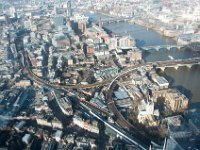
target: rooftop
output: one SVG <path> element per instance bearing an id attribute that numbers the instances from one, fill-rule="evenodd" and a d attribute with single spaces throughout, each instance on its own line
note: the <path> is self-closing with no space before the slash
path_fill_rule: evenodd
<path id="1" fill-rule="evenodd" d="M 129 98 L 129 97 L 128 93 L 124 90 L 125 89 L 119 88 L 119 90 L 114 92 L 115 96 L 118 100 L 125 99 Z"/>

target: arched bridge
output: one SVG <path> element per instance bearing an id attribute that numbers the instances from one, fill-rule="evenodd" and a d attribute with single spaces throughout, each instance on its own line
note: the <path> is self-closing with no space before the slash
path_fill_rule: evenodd
<path id="1" fill-rule="evenodd" d="M 159 45 L 157 46 L 150 46 L 140 47 L 140 49 L 145 51 L 154 50 L 159 51 L 163 49 L 168 50 L 176 49 L 180 50 L 184 48 L 186 48 L 186 46 L 184 45 Z"/>
<path id="2" fill-rule="evenodd" d="M 117 23 L 122 22 L 126 22 L 130 20 L 132 18 L 123 17 L 125 18 L 111 18 L 101 19 L 102 26 L 104 24 Z M 100 23 L 98 21 L 95 23 Z"/>
<path id="3" fill-rule="evenodd" d="M 197 64 L 200 65 L 200 57 L 194 57 L 196 58 L 192 58 L 184 60 L 176 60 L 172 61 L 158 62 L 156 64 L 156 68 L 158 68 L 162 70 L 163 71 L 167 68 L 173 68 L 177 70 L 178 70 L 179 67 L 185 66 L 189 68 L 193 67 L 192 66 Z"/>

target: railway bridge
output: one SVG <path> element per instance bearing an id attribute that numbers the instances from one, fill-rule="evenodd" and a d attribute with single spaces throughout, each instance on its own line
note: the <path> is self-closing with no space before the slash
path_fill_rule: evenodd
<path id="1" fill-rule="evenodd" d="M 141 50 L 146 51 L 154 50 L 158 51 L 165 50 L 170 50 L 168 51 L 175 49 L 181 50 L 187 47 L 184 45 L 159 45 L 157 46 L 150 46 L 140 47 Z"/>
<path id="2" fill-rule="evenodd" d="M 192 58 L 184 60 L 179 60 L 169 61 L 161 62 L 157 62 L 155 67 L 158 68 L 163 71 L 167 68 L 173 68 L 177 70 L 178 70 L 179 67 L 183 67 L 184 66 L 190 68 L 194 65 L 200 65 L 200 58 L 198 57 L 194 58 Z"/>

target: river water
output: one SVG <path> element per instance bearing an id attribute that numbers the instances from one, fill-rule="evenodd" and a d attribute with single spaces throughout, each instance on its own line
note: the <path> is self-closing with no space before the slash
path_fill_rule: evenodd
<path id="1" fill-rule="evenodd" d="M 199 110 L 200 110 L 200 65 L 195 65 L 191 67 L 193 68 L 183 67 L 179 67 L 177 71 L 173 68 L 166 68 L 164 72 L 165 73 L 161 73 L 170 83 L 171 86 L 177 88 L 183 93 L 191 100 L 189 104 L 190 104 L 189 107 L 191 108 L 195 108 Z"/>
<path id="2" fill-rule="evenodd" d="M 199 110 L 200 110 L 200 66 L 196 65 L 191 68 L 183 67 L 181 67 L 177 70 L 176 70 L 172 68 L 168 68 L 163 72 L 161 72 L 162 75 L 166 77 L 169 82 L 171 87 L 176 87 L 190 99 L 190 103 L 189 107 L 191 108 L 195 108 Z M 125 22 L 121 22 L 123 23 L 118 23 L 104 24 L 104 27 L 109 30 L 119 35 L 131 35 L 136 41 L 136 46 L 140 47 L 145 46 L 167 45 L 176 45 L 176 41 L 170 38 L 166 37 L 165 37 L 150 29 L 148 29 L 144 27 L 133 24 L 132 24 Z M 185 59 L 197 56 L 198 55 L 188 50 L 178 50 L 174 49 L 169 51 L 163 49 L 159 51 L 152 50 L 147 52 L 143 52 L 143 59 L 146 61 L 150 62 L 167 60 L 174 59 Z M 94 13 L 94 14 L 89 13 L 85 14 L 88 16 L 94 21 L 98 20 L 99 16 L 103 19 L 109 17 L 104 15 Z"/>

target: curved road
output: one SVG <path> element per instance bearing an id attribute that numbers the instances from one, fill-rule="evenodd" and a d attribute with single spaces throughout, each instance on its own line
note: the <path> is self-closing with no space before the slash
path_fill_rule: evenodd
<path id="1" fill-rule="evenodd" d="M 162 61 L 151 63 L 153 62 L 146 63 L 145 65 L 143 64 L 136 65 L 130 68 L 126 68 L 129 69 L 121 73 L 113 79 L 113 80 L 110 84 L 108 89 L 107 98 L 107 103 L 109 110 L 111 110 L 115 117 L 117 123 L 122 127 L 129 130 L 130 131 L 132 130 L 138 132 L 138 128 L 137 130 L 133 125 L 128 122 L 118 110 L 112 97 L 113 92 L 114 88 L 116 85 L 117 80 L 123 76 L 141 67 L 149 67 L 147 66 L 155 64 L 158 66 L 156 67 L 166 66 L 170 64 L 170 65 L 187 64 L 187 63 L 194 64 L 199 64 L 200 60 L 199 56 L 198 58 L 195 58 L 186 60 L 182 60 L 166 61 Z M 143 138 L 145 138 L 144 136 Z"/>
<path id="2" fill-rule="evenodd" d="M 50 89 L 54 89 L 61 90 L 67 93 L 69 97 L 70 96 L 75 96 L 78 100 L 79 102 L 83 103 L 88 106 L 93 108 L 95 110 L 104 114 L 109 115 L 109 114 L 106 110 L 99 108 L 95 105 L 87 101 L 83 98 L 81 98 L 77 95 L 76 95 L 68 90 L 71 89 L 71 85 L 70 88 L 67 86 L 62 86 L 57 84 L 53 84 L 47 81 L 42 79 L 36 75 L 30 70 L 30 66 L 28 60 L 29 62 L 28 55 L 26 52 L 23 54 L 22 64 L 23 66 L 24 67 L 22 72 L 27 75 L 28 78 L 33 81 L 37 83 L 38 83 L 38 84 Z M 76 86 L 77 89 L 81 87 L 77 85 Z M 99 86 L 99 82 L 97 85 L 98 86 Z M 94 86 L 95 86 L 95 85 L 91 85 Z M 84 86 L 86 86 L 85 84 Z"/>
<path id="3" fill-rule="evenodd" d="M 127 69 L 126 71 L 122 72 L 113 79 L 112 81 L 110 80 L 104 81 L 89 85 L 81 85 L 67 86 L 63 86 L 56 84 L 56 85 L 42 79 L 37 76 L 29 69 L 30 67 L 28 56 L 28 54 L 26 53 L 24 53 L 24 58 L 22 63 L 24 68 L 23 71 L 28 74 L 28 77 L 32 80 L 39 84 L 48 88 L 53 88 L 67 92 L 69 95 L 70 96 L 74 96 L 78 97 L 79 102 L 83 103 L 83 104 L 87 105 L 93 109 L 99 112 L 101 112 L 105 114 L 109 114 L 104 110 L 101 110 L 103 109 L 97 107 L 84 99 L 80 98 L 76 95 L 70 92 L 68 89 L 92 88 L 95 87 L 102 86 L 109 83 L 111 81 L 111 82 L 109 85 L 107 96 L 107 103 L 108 107 L 113 113 L 116 118 L 116 122 L 123 128 L 130 130 L 133 129 L 136 131 L 138 130 L 126 120 L 118 110 L 112 98 L 112 96 L 113 90 L 116 84 L 116 80 L 125 75 L 141 67 L 144 67 L 155 64 L 159 67 L 162 66 L 173 65 L 191 63 L 199 63 L 200 59 L 200 58 L 196 58 L 185 60 L 164 61 L 157 62 L 151 63 L 151 62 L 144 64 L 135 65 L 135 66 L 128 68 L 124 68 Z"/>

